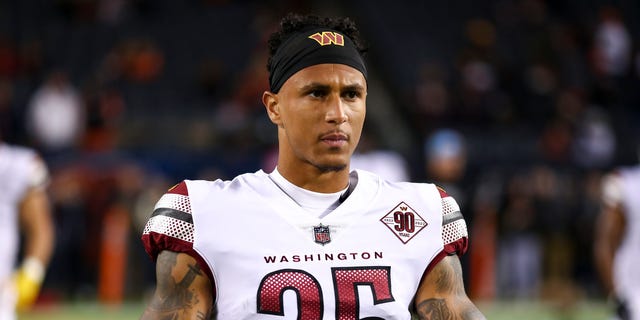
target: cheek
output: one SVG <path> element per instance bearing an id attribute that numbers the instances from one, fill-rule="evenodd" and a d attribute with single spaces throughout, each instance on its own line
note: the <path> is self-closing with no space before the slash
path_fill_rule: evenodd
<path id="1" fill-rule="evenodd" d="M 365 118 L 366 112 L 366 108 L 362 107 L 357 107 L 359 108 L 354 108 L 351 117 L 351 121 L 354 127 L 355 126 L 362 127 Z"/>
<path id="2" fill-rule="evenodd" d="M 356 141 L 359 141 L 364 124 L 366 111 L 363 109 L 354 114 L 354 117 L 351 122 L 353 132 L 352 133 L 353 137 L 357 139 Z"/>
<path id="3" fill-rule="evenodd" d="M 359 117 L 364 118 L 364 117 L 366 113 L 366 104 L 365 100 L 360 100 L 350 105 L 349 106 L 349 107 L 352 112 L 354 117 Z"/>
<path id="4" fill-rule="evenodd" d="M 294 114 L 296 115 L 291 115 L 285 119 L 285 126 L 284 126 L 290 141 L 293 143 L 299 142 L 298 143 L 308 140 L 313 134 L 313 123 L 308 116 L 302 116 L 299 114 Z"/>

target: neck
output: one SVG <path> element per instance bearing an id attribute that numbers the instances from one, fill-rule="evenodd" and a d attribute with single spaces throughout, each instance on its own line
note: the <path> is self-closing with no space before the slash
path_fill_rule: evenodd
<path id="1" fill-rule="evenodd" d="M 279 162 L 277 168 L 278 172 L 286 179 L 295 185 L 310 191 L 322 193 L 329 193 L 338 192 L 348 186 L 349 182 L 349 167 L 348 165 L 340 169 L 332 170 L 325 170 L 309 164 L 305 164 L 302 169 L 300 166 L 293 167 Z"/>

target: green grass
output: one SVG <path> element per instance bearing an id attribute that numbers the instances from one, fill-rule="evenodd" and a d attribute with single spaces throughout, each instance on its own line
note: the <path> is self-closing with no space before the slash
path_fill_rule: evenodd
<path id="1" fill-rule="evenodd" d="M 20 314 L 17 320 L 79 320 L 83 319 L 92 320 L 128 320 L 139 319 L 144 307 L 142 304 L 124 304 L 120 306 L 108 306 L 95 303 L 81 303 L 77 304 L 69 304 L 53 306 L 41 307 L 27 313 Z"/>
<path id="2" fill-rule="evenodd" d="M 488 320 L 495 320 L 598 320 L 607 319 L 608 311 L 606 305 L 601 302 L 582 302 L 564 310 L 538 302 L 504 302 L 477 305 L 486 316 Z M 105 306 L 94 303 L 83 303 L 81 304 L 71 304 L 48 307 L 43 307 L 19 316 L 18 320 L 78 320 L 82 319 L 101 320 L 130 320 L 139 319 L 144 307 L 142 304 L 132 303 L 119 306 Z"/>
<path id="3" fill-rule="evenodd" d="M 489 320 L 511 320 L 515 319 L 520 320 L 600 320 L 607 319 L 609 314 L 609 309 L 603 302 L 584 301 L 570 307 L 561 308 L 538 302 L 502 302 L 488 304 L 479 304 L 479 307 Z"/>

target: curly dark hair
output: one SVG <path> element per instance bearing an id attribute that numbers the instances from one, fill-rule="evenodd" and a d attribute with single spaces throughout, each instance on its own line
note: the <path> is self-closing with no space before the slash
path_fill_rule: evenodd
<path id="1" fill-rule="evenodd" d="M 272 60 L 274 55 L 279 47 L 283 43 L 292 35 L 301 30 L 316 26 L 320 27 L 324 27 L 341 32 L 352 40 L 359 53 L 363 58 L 367 50 L 366 46 L 354 21 L 347 17 L 321 17 L 314 15 L 304 15 L 293 13 L 288 13 L 280 22 L 280 27 L 276 32 L 272 33 L 268 41 L 269 57 L 267 63 L 267 70 L 271 70 Z"/>

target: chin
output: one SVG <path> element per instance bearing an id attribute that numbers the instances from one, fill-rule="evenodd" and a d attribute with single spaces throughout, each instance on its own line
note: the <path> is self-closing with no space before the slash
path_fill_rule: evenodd
<path id="1" fill-rule="evenodd" d="M 342 161 L 327 161 L 322 163 L 318 162 L 313 165 L 322 172 L 336 172 L 344 170 L 348 168 L 348 162 Z"/>
<path id="2" fill-rule="evenodd" d="M 331 154 L 329 155 L 325 155 L 321 157 L 317 157 L 308 163 L 310 163 L 315 167 L 322 172 L 336 172 L 344 170 L 349 168 L 349 157 L 344 154 Z"/>
<path id="3" fill-rule="evenodd" d="M 315 166 L 322 172 L 338 172 L 343 170 L 347 168 L 347 165 L 337 165 L 335 166 Z"/>

